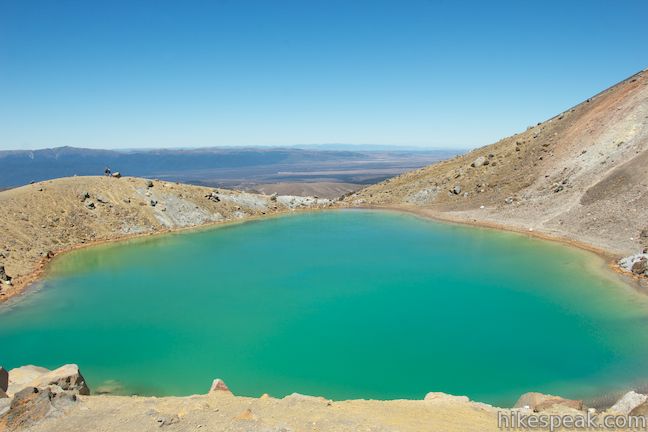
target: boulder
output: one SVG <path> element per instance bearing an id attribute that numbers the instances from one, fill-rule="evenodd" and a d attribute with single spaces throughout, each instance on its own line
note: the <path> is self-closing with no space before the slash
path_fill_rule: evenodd
<path id="1" fill-rule="evenodd" d="M 152 181 L 151 180 L 147 180 L 146 185 L 148 188 L 152 188 L 154 185 Z"/>
<path id="2" fill-rule="evenodd" d="M 648 271 L 648 259 L 645 257 L 643 257 L 633 263 L 631 269 L 632 273 L 637 275 L 641 275 L 647 273 Z"/>
<path id="3" fill-rule="evenodd" d="M 34 387 L 27 387 L 15 394 L 11 402 L 9 409 L 4 418 L 5 424 L 8 430 L 25 430 L 36 424 L 43 419 L 59 415 L 67 408 L 71 405 L 76 402 L 76 396 L 66 392 L 62 392 L 48 388 L 41 389 Z"/>
<path id="4" fill-rule="evenodd" d="M 462 191 L 462 187 L 459 185 L 455 185 L 451 191 L 453 193 L 456 195 L 460 194 Z"/>
<path id="5" fill-rule="evenodd" d="M 432 401 L 455 402 L 470 402 L 469 398 L 466 396 L 457 396 L 448 394 L 441 392 L 428 392 L 423 400 L 428 401 Z"/>
<path id="6" fill-rule="evenodd" d="M 120 172 L 118 171 L 113 173 L 112 172 L 112 177 L 115 178 L 121 178 L 122 176 Z"/>
<path id="7" fill-rule="evenodd" d="M 8 386 L 9 378 L 8 371 L 1 366 L 0 367 L 0 391 L 6 392 L 8 390 Z"/>
<path id="8" fill-rule="evenodd" d="M 639 275 L 647 272 L 644 267 L 648 261 L 648 254 L 642 252 L 637 254 L 632 255 L 621 258 L 618 262 L 619 267 L 624 270 Z"/>
<path id="9" fill-rule="evenodd" d="M 76 364 L 68 364 L 58 368 L 39 377 L 35 382 L 38 387 L 42 387 L 52 385 L 56 385 L 66 391 L 71 391 L 83 395 L 89 395 L 90 391 L 85 380 Z"/>
<path id="10" fill-rule="evenodd" d="M 573 400 L 567 399 L 557 396 L 543 394 L 535 392 L 530 392 L 522 395 L 514 405 L 515 408 L 522 408 L 526 406 L 536 412 L 544 411 L 557 406 L 566 407 L 578 410 L 583 410 L 583 404 L 582 400 Z"/>
<path id="11" fill-rule="evenodd" d="M 507 204 L 512 204 L 514 200 L 513 201 L 513 197 L 508 197 L 503 201 Z"/>
<path id="12" fill-rule="evenodd" d="M 12 278 L 7 274 L 5 269 L 4 265 L 0 265 L 0 281 L 6 282 L 10 282 Z"/>
<path id="13" fill-rule="evenodd" d="M 220 392 L 224 392 L 230 394 L 232 394 L 230 390 L 223 380 L 218 378 L 214 379 L 212 383 L 210 388 L 209 393 Z"/>
<path id="14" fill-rule="evenodd" d="M 480 156 L 471 163 L 471 166 L 475 168 L 481 167 L 482 165 L 486 165 L 488 164 L 488 160 L 483 156 Z"/>
<path id="15" fill-rule="evenodd" d="M 7 393 L 11 395 L 18 392 L 24 388 L 29 386 L 32 381 L 49 372 L 48 369 L 31 365 L 27 365 L 9 370 L 8 375 L 9 376 Z"/>
<path id="16" fill-rule="evenodd" d="M 8 412 L 4 420 L 8 430 L 15 430 L 26 429 L 33 425 L 45 417 L 51 411 L 51 393 L 48 389 L 42 392 L 38 389 L 34 387 L 27 387 L 16 393 L 12 401 Z"/>
<path id="17" fill-rule="evenodd" d="M 631 416 L 637 416 L 648 417 L 648 401 L 647 401 L 634 408 L 629 414 Z"/>
<path id="18" fill-rule="evenodd" d="M 74 364 L 68 364 L 51 371 L 47 369 L 30 365 L 14 369 L 9 372 L 9 389 L 8 393 L 15 394 L 27 387 L 32 387 L 43 388 L 49 386 L 58 386 L 64 391 L 68 391 L 87 396 L 90 392 L 84 378 L 80 372 L 78 366 Z"/>
<path id="19" fill-rule="evenodd" d="M 90 201 L 91 202 L 88 202 L 84 205 L 89 209 L 95 209 L 96 206 L 95 206 L 94 202 Z"/>
<path id="20" fill-rule="evenodd" d="M 206 197 L 210 200 L 214 202 L 220 202 L 220 199 L 217 192 L 210 192 Z"/>
<path id="21" fill-rule="evenodd" d="M 158 201 L 156 200 L 151 199 L 150 202 L 150 206 L 155 207 L 158 203 Z"/>
<path id="22" fill-rule="evenodd" d="M 638 393 L 631 391 L 627 393 L 610 408 L 609 411 L 615 413 L 615 414 L 626 415 L 630 414 L 633 410 L 637 408 L 643 404 L 648 400 L 648 396 L 643 394 Z"/>

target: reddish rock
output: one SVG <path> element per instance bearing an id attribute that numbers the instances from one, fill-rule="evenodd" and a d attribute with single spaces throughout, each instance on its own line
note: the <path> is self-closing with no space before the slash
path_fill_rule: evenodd
<path id="1" fill-rule="evenodd" d="M 231 394 L 231 391 L 222 379 L 216 378 L 218 379 L 214 379 L 212 383 L 210 388 L 209 393 L 216 392 L 225 392 Z"/>

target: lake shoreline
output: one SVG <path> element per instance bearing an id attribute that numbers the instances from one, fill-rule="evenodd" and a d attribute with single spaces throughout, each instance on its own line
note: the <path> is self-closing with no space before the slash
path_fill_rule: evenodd
<path id="1" fill-rule="evenodd" d="M 400 205 L 372 206 L 365 205 L 357 207 L 349 207 L 350 209 L 383 210 L 411 214 L 425 219 L 439 222 L 515 233 L 538 239 L 562 244 L 568 247 L 572 247 L 590 252 L 604 260 L 607 270 L 620 281 L 640 294 L 648 296 L 648 285 L 644 279 L 633 275 L 622 269 L 618 264 L 621 255 L 568 236 L 548 233 L 538 230 L 527 230 L 513 225 L 458 217 L 447 212 L 437 211 L 430 209 Z"/>
<path id="2" fill-rule="evenodd" d="M 177 234 L 237 225 L 249 222 L 260 221 L 297 213 L 339 210 L 372 210 L 397 212 L 409 214 L 433 221 L 515 233 L 524 235 L 534 238 L 558 243 L 594 253 L 605 261 L 608 271 L 624 284 L 640 294 L 648 296 L 648 285 L 640 278 L 636 277 L 621 269 L 617 262 L 620 256 L 610 251 L 564 235 L 558 235 L 536 230 L 530 231 L 511 225 L 458 217 L 445 212 L 428 209 L 402 205 L 372 206 L 367 205 L 355 207 L 337 204 L 337 206 L 323 209 L 315 208 L 284 210 L 271 214 L 251 216 L 240 220 L 216 221 L 191 226 L 168 228 L 146 233 L 128 233 L 115 238 L 98 240 L 74 245 L 54 252 L 51 256 L 41 258 L 33 272 L 20 278 L 13 286 L 11 291 L 0 298 L 0 306 L 10 301 L 18 301 L 21 296 L 27 294 L 32 286 L 41 281 L 47 272 L 51 262 L 58 257 L 70 252 L 107 244 L 111 244 L 172 234 Z"/>
<path id="3" fill-rule="evenodd" d="M 178 234 L 238 225 L 243 223 L 269 219 L 299 212 L 315 211 L 314 210 L 302 210 L 284 211 L 269 215 L 255 216 L 239 220 L 209 222 L 199 225 L 169 228 L 151 232 L 141 233 L 127 233 L 120 237 L 90 241 L 92 242 L 81 243 L 53 252 L 50 257 L 43 257 L 37 264 L 37 268 L 31 273 L 26 276 L 21 277 L 18 282 L 13 284 L 13 291 L 0 297 L 0 306 L 11 301 L 15 301 L 24 295 L 28 294 L 30 288 L 42 280 L 49 269 L 50 263 L 56 259 L 70 252 L 86 249 L 109 244 L 116 244 L 133 240 L 152 238 L 165 235 Z"/>
<path id="4" fill-rule="evenodd" d="M 291 232 L 300 232 L 306 234 L 309 227 L 321 227 L 325 232 L 329 232 L 335 236 L 337 232 L 339 237 L 335 237 L 335 244 L 340 245 L 341 240 L 353 238 L 350 234 L 359 230 L 366 233 L 372 238 L 375 245 L 378 246 L 382 241 L 383 245 L 379 248 L 384 251 L 379 256 L 388 257 L 391 252 L 385 249 L 390 249 L 393 251 L 404 251 L 408 250 L 416 256 L 424 257 L 428 256 L 428 258 L 423 258 L 426 263 L 430 263 L 430 257 L 435 257 L 440 258 L 444 255 L 449 254 L 451 250 L 456 250 L 455 253 L 459 252 L 459 254 L 466 257 L 470 256 L 473 263 L 473 270 L 479 274 L 487 276 L 485 280 L 497 280 L 498 274 L 503 277 L 503 281 L 506 277 L 508 263 L 499 261 L 504 267 L 498 267 L 498 261 L 491 262 L 487 259 L 489 255 L 489 250 L 494 253 L 497 251 L 506 255 L 511 249 L 516 250 L 515 248 L 520 246 L 524 248 L 530 248 L 537 251 L 545 250 L 554 251 L 551 255 L 553 256 L 565 254 L 565 258 L 551 261 L 553 263 L 551 268 L 546 268 L 547 273 L 543 272 L 537 273 L 530 267 L 522 272 L 520 278 L 517 278 L 512 275 L 510 281 L 517 287 L 524 288 L 524 290 L 531 292 L 542 292 L 543 284 L 549 284 L 548 287 L 556 285 L 551 282 L 551 276 L 546 276 L 550 278 L 543 281 L 543 274 L 554 274 L 551 269 L 555 268 L 559 272 L 566 272 L 563 263 L 568 265 L 568 271 L 571 276 L 569 276 L 571 281 L 569 284 L 562 286 L 564 287 L 560 290 L 565 293 L 574 292 L 579 293 L 577 289 L 585 284 L 589 287 L 589 292 L 595 292 L 591 290 L 600 283 L 609 285 L 607 292 L 612 300 L 615 297 L 617 292 L 620 298 L 625 298 L 624 293 L 627 295 L 630 291 L 614 285 L 610 285 L 607 281 L 611 281 L 613 279 L 607 277 L 607 274 L 602 271 L 604 267 L 596 255 L 592 254 L 585 254 L 572 249 L 570 253 L 568 249 L 554 243 L 553 247 L 550 243 L 535 242 L 537 241 L 525 238 L 528 236 L 521 236 L 510 234 L 496 234 L 495 230 L 490 233 L 485 230 L 479 232 L 480 230 L 467 229 L 458 227 L 453 227 L 444 222 L 445 223 L 430 223 L 430 218 L 423 218 L 418 215 L 412 214 L 400 211 L 393 212 L 390 216 L 388 209 L 348 209 L 343 207 L 329 212 L 296 212 L 293 217 L 289 217 L 278 219 L 270 220 L 264 218 L 256 218 L 250 222 L 259 221 L 263 223 L 254 223 L 244 226 L 240 226 L 236 220 L 236 225 L 230 223 L 226 224 L 210 225 L 205 225 L 194 229 L 184 230 L 187 234 L 179 235 L 160 237 L 154 237 L 150 235 L 142 236 L 130 236 L 130 239 L 126 239 L 121 243 L 117 243 L 117 241 L 101 242 L 107 246 L 103 247 L 99 245 L 99 247 L 87 252 L 84 251 L 79 254 L 74 253 L 67 256 L 67 260 L 63 261 L 55 260 L 49 268 L 51 271 L 48 275 L 46 281 L 54 281 L 62 274 L 57 270 L 68 268 L 68 265 L 63 263 L 68 263 L 73 265 L 68 269 L 73 270 L 75 267 L 81 276 L 86 273 L 85 270 L 91 268 L 93 263 L 97 262 L 98 259 L 105 262 L 115 264 L 113 257 L 122 261 L 126 260 L 129 263 L 134 262 L 133 259 L 138 256 L 148 256 L 148 259 L 159 264 L 163 262 L 164 253 L 158 256 L 155 251 L 156 245 L 177 245 L 195 245 L 199 238 L 212 238 L 217 243 L 213 243 L 214 246 L 221 244 L 223 246 L 216 249 L 222 249 L 223 253 L 227 253 L 225 251 L 230 254 L 241 249 L 252 248 L 251 250 L 258 250 L 251 245 L 245 246 L 235 246 L 246 244 L 246 241 L 241 238 L 237 233 L 243 233 L 246 229 L 250 232 L 259 234 L 258 233 L 260 229 L 267 233 L 265 236 L 269 241 L 273 242 L 276 235 L 285 236 L 290 234 L 285 231 L 276 231 L 277 227 L 284 226 L 287 224 L 292 224 L 291 220 L 295 218 L 304 222 L 326 220 L 339 220 L 352 221 L 352 224 L 344 223 L 339 227 L 346 227 L 346 234 L 341 236 L 335 228 L 331 227 L 324 229 L 324 225 L 319 225 L 319 222 L 315 222 L 304 225 L 302 224 L 300 229 L 294 230 Z M 70 296 L 66 296 L 66 290 L 63 289 L 60 295 L 56 290 L 50 289 L 48 293 L 45 294 L 45 287 L 50 287 L 49 282 L 45 282 L 46 283 L 34 286 L 39 291 L 35 291 L 35 295 L 31 295 L 27 301 L 27 305 L 31 305 L 33 301 L 37 303 L 39 298 L 45 298 L 50 300 L 45 300 L 45 304 L 49 304 L 53 301 L 55 302 L 61 300 L 64 304 L 66 299 L 80 299 L 84 296 L 81 295 L 85 290 L 78 293 L 80 295 Z M 407 229 L 418 227 L 421 231 L 419 234 L 411 237 L 407 234 L 403 235 L 406 231 L 395 237 L 394 236 L 390 237 L 390 229 L 386 229 L 394 223 L 393 220 L 397 223 L 394 227 L 403 227 Z M 435 268 L 420 262 L 421 276 L 426 275 L 424 279 L 433 281 L 442 269 L 432 270 Z M 136 289 L 137 285 L 125 291 L 121 289 L 121 293 L 113 289 L 108 290 L 104 290 L 104 292 L 112 292 L 111 296 L 115 297 L 115 296 L 127 299 L 132 295 L 131 299 L 134 304 L 137 304 L 137 297 L 136 293 L 129 294 L 130 290 Z M 182 270 L 187 276 L 192 275 L 201 274 L 201 269 L 208 268 L 203 264 L 196 269 L 190 265 L 186 266 L 177 261 L 173 260 L 178 263 L 178 269 L 184 269 Z M 156 274 L 160 274 L 160 269 L 164 268 L 166 269 L 171 267 L 168 262 L 157 270 L 153 266 L 149 276 L 140 280 L 152 280 L 151 278 Z M 573 262 L 568 258 L 572 254 L 575 256 L 583 256 L 584 258 L 583 264 L 573 265 L 567 264 Z M 31 357 L 28 355 L 22 355 L 22 358 L 15 358 L 12 364 L 15 365 L 23 364 L 25 362 L 29 362 Z M 427 237 L 428 233 L 434 233 L 439 230 L 445 233 L 444 237 L 435 237 L 435 234 L 432 234 L 432 242 L 422 240 Z M 376 218 L 381 218 L 391 224 L 381 227 L 372 224 L 372 221 Z M 463 243 L 461 239 L 466 236 L 472 238 L 477 243 Z M 304 240 L 311 239 L 312 235 L 308 235 L 304 238 L 299 237 L 299 242 L 303 244 L 311 244 L 311 241 L 304 243 Z M 483 244 L 485 240 L 491 238 L 491 235 L 493 239 L 499 239 L 498 241 L 492 244 Z M 86 248 L 90 249 L 92 245 L 81 245 L 75 249 L 78 250 L 82 250 Z M 322 281 L 321 288 L 323 293 L 327 291 L 326 284 L 328 282 Z M 535 267 L 542 261 L 538 261 L 536 255 L 531 255 L 535 257 L 532 266 Z M 85 286 L 88 287 L 88 285 L 93 286 L 92 283 L 95 279 L 91 278 L 86 281 Z M 235 236 L 238 240 L 235 242 L 225 240 L 230 236 Z M 522 269 L 526 268 L 523 260 L 521 267 L 519 262 L 514 268 Z M 279 394 L 288 394 L 286 392 L 291 390 L 294 388 L 289 386 L 286 391 L 284 388 Z M 393 263 L 396 269 L 400 258 L 394 257 Z M 418 399 L 417 394 L 410 394 L 405 398 Z M 378 399 L 389 399 L 390 397 L 386 395 L 382 397 L 379 395 L 373 395 Z M 330 397 L 335 397 L 335 395 L 330 393 L 325 392 L 317 393 L 314 394 L 320 394 L 327 395 Z M 506 402 L 500 402 L 505 404 L 500 406 L 508 406 L 507 404 L 514 402 L 515 398 Z M 86 256 L 86 253 L 89 253 L 91 258 L 87 261 L 81 258 Z M 126 283 L 117 282 L 116 286 L 130 286 Z M 236 314 L 237 307 L 229 307 L 228 309 Z M 193 253 L 186 256 L 204 256 L 200 253 Z M 566 294 L 565 299 L 569 298 L 569 299 L 574 300 L 573 295 Z M 291 261 L 296 263 L 301 262 L 307 262 L 309 258 L 305 258 L 306 261 L 299 260 Z M 148 288 L 142 287 L 142 290 L 137 290 L 145 293 L 148 292 Z M 276 262 L 271 268 L 278 268 L 281 264 Z M 100 382 L 107 377 L 101 377 L 101 379 L 95 377 L 95 381 Z M 232 229 L 222 230 L 217 230 L 214 228 L 222 228 L 232 227 Z M 449 249 L 435 247 L 436 244 L 443 245 Z M 359 251 L 363 250 L 363 248 L 356 248 L 353 257 Z M 228 262 L 220 258 L 215 258 L 217 262 Z M 170 230 L 166 234 L 175 234 L 178 230 L 174 231 Z M 189 281 L 192 279 L 187 279 L 187 286 L 191 286 L 192 282 Z M 435 388 L 449 390 L 449 388 L 443 386 Z M 635 301 L 640 299 L 638 295 L 634 294 Z M 349 257 L 345 255 L 344 262 L 348 262 Z M 511 264 L 518 261 L 513 257 L 513 261 L 508 262 Z M 267 389 L 271 391 L 276 391 L 264 386 L 262 389 Z M 568 395 L 574 397 L 579 394 L 570 394 L 567 392 Z M 595 295 L 591 298 L 601 298 L 601 296 Z M 485 400 L 478 397 L 475 394 L 476 400 Z M 197 295 L 200 299 L 200 290 L 193 297 Z M 232 268 L 231 263 L 224 268 Z M 187 298 L 192 298 L 191 293 L 188 293 Z M 221 238 L 225 241 L 224 243 L 216 239 Z M 203 314 L 195 314 L 192 316 L 203 316 Z M 447 270 L 451 273 L 456 272 L 456 270 Z M 529 280 L 529 275 L 537 275 L 530 279 Z M 450 390 L 450 393 L 465 394 L 460 392 L 456 393 Z M 59 255 L 59 259 L 65 257 L 65 255 Z M 354 397 L 362 397 L 362 394 L 358 394 Z M 568 328 L 576 328 L 573 326 L 565 326 Z M 347 396 L 339 400 L 349 399 Z M 488 270 L 494 268 L 498 270 L 492 271 Z M 581 277 L 580 271 L 585 271 Z M 97 285 L 98 292 L 102 290 L 99 290 L 100 285 Z M 157 322 L 157 318 L 156 320 L 150 320 L 150 322 Z M 48 366 L 56 363 L 46 363 Z M 499 403 L 494 400 L 489 403 Z M 442 242 L 437 243 L 441 238 L 443 238 Z M 430 388 L 434 389 L 435 385 L 431 385 Z M 558 394 L 563 394 L 558 391 L 560 390 L 555 390 Z M 89 308 L 81 308 L 81 310 L 86 310 Z M 267 269 L 262 272 L 267 274 Z M 490 290 L 492 295 L 494 295 L 493 290 Z M 92 318 L 87 321 L 92 323 Z M 398 253 L 398 257 L 402 255 L 402 253 Z M 41 291 L 44 297 L 40 297 Z M 420 356 L 416 356 L 413 358 L 421 358 Z M 450 245 L 457 245 L 455 248 Z M 62 285 L 58 288 L 65 288 Z M 268 224 L 263 221 L 268 220 Z M 485 249 L 484 250 L 480 244 L 482 244 Z M 512 257 L 518 256 L 516 253 Z M 450 276 L 451 280 L 455 276 Z M 466 286 L 471 286 L 468 282 Z M 56 288 L 53 284 L 51 288 Z M 8 326 L 11 321 L 7 321 Z M 228 237 L 219 237 L 223 235 Z M 142 246 L 144 249 L 138 249 Z M 264 250 L 264 248 L 260 248 L 259 250 Z M 480 290 L 479 292 L 484 292 L 484 290 Z M 71 358 L 70 360 L 75 360 L 75 358 Z M 250 393 L 242 393 L 245 394 L 250 395 Z M 171 394 L 177 394 L 179 393 L 168 393 Z M 197 233 L 197 237 L 193 235 Z M 140 250 L 144 253 L 140 254 Z M 307 255 L 299 255 L 303 257 Z M 482 260 L 480 257 L 486 258 Z M 537 306 L 533 308 L 537 310 Z M 356 244 L 354 242 L 349 244 Z M 578 260 L 574 262 L 581 262 Z M 581 282 L 589 280 L 588 282 Z M 179 394 L 186 394 L 181 392 Z M 481 267 L 481 270 L 477 270 Z M 108 378 L 112 378 L 109 375 Z M 190 391 L 196 391 L 195 389 Z M 562 391 L 565 392 L 564 388 Z M 122 279 L 117 279 L 121 281 Z M 337 395 L 338 397 L 342 395 Z"/>
<path id="5" fill-rule="evenodd" d="M 0 261 L 11 280 L 10 284 L 0 282 L 0 304 L 17 297 L 42 278 L 52 258 L 70 251 L 111 242 L 204 228 L 266 218 L 289 213 L 333 207 L 334 201 L 309 197 L 266 195 L 133 177 L 113 178 L 96 176 L 60 178 L 36 183 L 0 192 L 0 230 L 3 234 L 0 244 Z"/>

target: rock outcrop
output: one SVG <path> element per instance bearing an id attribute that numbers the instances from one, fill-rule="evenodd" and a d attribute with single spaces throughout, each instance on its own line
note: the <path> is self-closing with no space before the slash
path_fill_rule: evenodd
<path id="1" fill-rule="evenodd" d="M 86 395 L 91 393 L 77 365 L 73 364 L 68 364 L 51 371 L 47 369 L 30 365 L 10 370 L 8 376 L 8 394 L 16 394 L 25 388 L 30 387 L 42 388 L 50 386 L 54 386 L 64 391 Z"/>
<path id="2" fill-rule="evenodd" d="M 633 263 L 631 270 L 632 273 L 638 275 L 645 275 L 648 271 L 648 260 L 646 257 L 642 257 L 642 258 Z"/>
<path id="3" fill-rule="evenodd" d="M 28 429 L 45 419 L 59 416 L 65 413 L 68 408 L 77 402 L 77 395 L 89 395 L 89 389 L 77 366 L 69 364 L 51 371 L 45 368 L 29 365 L 13 369 L 8 372 L 0 367 L 0 399 L 4 400 L 0 404 L 0 431 L 6 430 L 11 431 Z M 1 389 L 5 389 L 6 393 Z"/>
<path id="4" fill-rule="evenodd" d="M 648 417 L 648 401 L 646 401 L 636 406 L 630 411 L 629 415 L 634 416 L 639 416 Z"/>
<path id="5" fill-rule="evenodd" d="M 478 168 L 484 165 L 488 165 L 489 164 L 489 160 L 484 156 L 480 156 L 472 162 L 471 167 L 476 168 Z"/>
<path id="6" fill-rule="evenodd" d="M 643 394 L 638 393 L 634 391 L 631 391 L 627 393 L 608 410 L 610 412 L 614 414 L 623 415 L 628 415 L 634 410 L 648 401 L 648 396 Z"/>
<path id="7" fill-rule="evenodd" d="M 6 272 L 4 265 L 0 265 L 0 283 L 10 284 L 12 279 Z"/>
<path id="8" fill-rule="evenodd" d="M 14 394 L 27 387 L 34 381 L 50 371 L 48 369 L 32 365 L 27 365 L 12 369 L 8 373 L 8 388 L 7 392 L 10 394 Z"/>
<path id="9" fill-rule="evenodd" d="M 527 407 L 535 412 L 542 412 L 558 406 L 579 410 L 583 410 L 583 404 L 582 400 L 573 400 L 562 398 L 562 397 L 533 392 L 522 394 L 514 406 L 516 408 L 523 408 Z"/>
<path id="10" fill-rule="evenodd" d="M 644 253 L 640 253 L 625 257 L 619 260 L 618 264 L 620 268 L 631 273 L 636 276 L 641 276 L 648 277 L 648 254 Z"/>
<path id="11" fill-rule="evenodd" d="M 26 387 L 14 395 L 11 401 L 9 408 L 0 419 L 0 430 L 3 430 L 3 426 L 9 431 L 25 430 L 47 418 L 56 417 L 65 413 L 65 410 L 77 401 L 76 395 L 63 391 L 49 387 L 42 388 L 32 387 Z"/>

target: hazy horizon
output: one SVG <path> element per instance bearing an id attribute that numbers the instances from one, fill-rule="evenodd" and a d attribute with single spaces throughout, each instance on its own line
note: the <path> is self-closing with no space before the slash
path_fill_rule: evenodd
<path id="1" fill-rule="evenodd" d="M 262 144 L 238 145 L 216 145 L 194 146 L 171 146 L 163 147 L 154 145 L 137 147 L 102 147 L 74 146 L 66 145 L 31 148 L 0 148 L 0 152 L 31 151 L 53 150 L 65 148 L 69 148 L 83 150 L 99 150 L 124 152 L 137 151 L 170 150 L 198 150 L 221 149 L 298 149 L 320 151 L 332 150 L 367 151 L 410 151 L 414 152 L 419 151 L 423 152 L 444 151 L 466 152 L 472 149 L 466 148 L 457 148 L 438 146 L 413 146 L 381 144 L 360 144 L 338 143 L 315 143 L 311 144 L 304 144 L 266 145 Z"/>
<path id="2" fill-rule="evenodd" d="M 648 66 L 644 53 L 648 35 L 644 30 L 648 6 L 644 1 L 503 2 L 390 1 L 311 1 L 174 2 L 170 1 L 55 2 L 33 1 L 0 3 L 0 150 L 38 149 L 65 146 L 102 149 L 296 146 L 302 143 L 339 143 L 451 149 L 469 149 L 489 144 L 549 118 Z"/>

